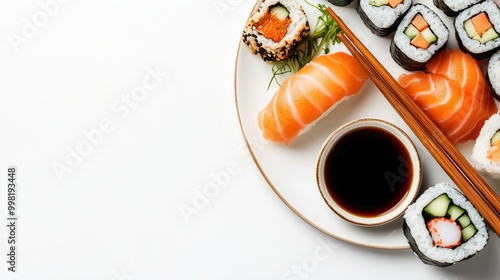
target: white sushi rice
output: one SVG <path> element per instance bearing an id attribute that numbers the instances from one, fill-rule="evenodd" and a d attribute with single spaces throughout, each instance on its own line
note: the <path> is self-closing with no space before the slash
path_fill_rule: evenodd
<path id="1" fill-rule="evenodd" d="M 448 183 L 439 183 L 427 189 L 412 205 L 410 205 L 403 216 L 421 253 L 432 260 L 442 263 L 447 263 L 452 264 L 460 261 L 477 253 L 484 248 L 487 243 L 489 237 L 486 226 L 481 216 L 473 206 L 462 193 Z M 466 210 L 473 224 L 478 230 L 474 236 L 454 249 L 438 247 L 433 245 L 433 241 L 427 228 L 422 213 L 422 209 L 426 206 L 435 198 L 443 193 L 447 194 L 454 204 Z"/>
<path id="2" fill-rule="evenodd" d="M 421 4 L 415 4 L 408 12 L 398 26 L 393 39 L 396 46 L 410 58 L 414 61 L 423 63 L 428 61 L 438 50 L 446 44 L 449 38 L 449 30 L 443 22 L 435 12 L 426 6 Z M 428 24 L 431 29 L 438 39 L 436 43 L 432 44 L 426 49 L 417 48 L 411 44 L 410 39 L 404 32 L 413 19 L 419 12 Z"/>
<path id="3" fill-rule="evenodd" d="M 461 1 L 453 0 L 443 0 L 444 3 L 452 10 L 456 12 L 458 12 L 465 9 L 470 6 L 474 4 L 476 4 L 484 0 Z"/>
<path id="4" fill-rule="evenodd" d="M 338 106 L 342 103 L 346 101 L 352 97 L 354 95 L 348 95 L 346 96 L 345 96 L 339 100 L 334 104 L 320 116 L 312 122 L 308 124 L 301 130 L 297 136 L 303 135 L 304 134 L 310 130 L 321 120 L 327 116 Z"/>
<path id="5" fill-rule="evenodd" d="M 490 141 L 493 136 L 500 128 L 500 114 L 497 113 L 491 116 L 484 124 L 476 141 L 472 151 L 471 158 L 471 164 L 480 172 L 489 176 L 493 178 L 500 179 L 500 163 L 492 163 L 487 157 L 487 151 L 490 147 Z"/>
<path id="6" fill-rule="evenodd" d="M 247 44 L 252 52 L 256 52 L 261 48 L 263 48 L 273 55 L 273 57 L 277 60 L 285 59 L 288 55 L 288 51 L 300 41 L 309 35 L 310 29 L 307 17 L 302 7 L 297 0 L 264 0 L 254 13 L 250 17 L 245 27 L 244 32 L 245 43 Z M 291 23 L 287 28 L 287 32 L 284 38 L 280 41 L 276 42 L 264 36 L 255 28 L 254 24 L 267 13 L 270 7 L 277 4 L 280 4 L 288 10 Z M 273 61 L 274 59 L 269 60 Z"/>
<path id="7" fill-rule="evenodd" d="M 409 0 L 405 0 L 400 4 L 393 8 L 387 5 L 377 6 L 370 4 L 370 0 L 360 0 L 359 4 L 364 12 L 369 17 L 373 24 L 379 28 L 386 28 L 390 27 L 393 23 L 397 21 L 399 17 L 403 15 L 410 7 L 413 1 Z"/>
<path id="8" fill-rule="evenodd" d="M 488 65 L 487 71 L 490 82 L 493 89 L 497 94 L 498 95 L 500 95 L 500 51 L 497 51 L 490 59 Z"/>
<path id="9" fill-rule="evenodd" d="M 454 22 L 455 29 L 464 47 L 470 51 L 474 53 L 483 53 L 496 48 L 500 46 L 500 36 L 496 39 L 489 41 L 485 43 L 482 43 L 477 40 L 469 38 L 469 37 L 464 27 L 464 22 L 474 16 L 484 11 L 487 13 L 488 17 L 494 28 L 498 32 L 500 32 L 500 9 L 495 2 L 491 0 L 487 0 L 479 4 L 474 5 L 467 9 L 461 12 L 456 18 Z"/>

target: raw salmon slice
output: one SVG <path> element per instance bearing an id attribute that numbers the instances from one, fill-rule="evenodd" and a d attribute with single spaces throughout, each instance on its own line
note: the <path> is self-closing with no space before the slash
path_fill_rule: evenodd
<path id="1" fill-rule="evenodd" d="M 289 144 L 301 133 L 340 103 L 358 92 L 369 77 L 352 56 L 343 52 L 337 52 L 331 54 L 323 55 L 316 58 L 284 82 L 264 109 L 258 114 L 258 123 L 265 138 L 271 141 Z"/>
<path id="2" fill-rule="evenodd" d="M 480 130 L 486 120 L 498 110 L 484 75 L 477 61 L 467 54 L 457 49 L 452 50 L 445 50 L 435 55 L 426 65 L 427 72 L 418 71 L 410 74 L 404 74 L 399 77 L 398 81 L 408 94 L 427 114 L 453 144 L 459 144 L 477 138 Z"/>

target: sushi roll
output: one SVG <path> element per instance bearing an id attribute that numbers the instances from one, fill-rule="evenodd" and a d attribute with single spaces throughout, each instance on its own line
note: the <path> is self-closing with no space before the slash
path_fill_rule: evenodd
<path id="1" fill-rule="evenodd" d="M 471 163 L 478 171 L 495 179 L 500 179 L 500 114 L 498 113 L 491 116 L 484 124 L 474 145 L 471 156 Z"/>
<path id="2" fill-rule="evenodd" d="M 412 4 L 412 0 L 360 0 L 356 10 L 365 24 L 375 35 L 382 36 L 387 36 L 394 31 L 405 14 L 410 8 Z"/>
<path id="3" fill-rule="evenodd" d="M 471 6 L 480 2 L 485 1 L 483 0 L 468 0 L 464 1 L 450 0 L 433 0 L 434 5 L 438 8 L 442 10 L 445 14 L 449 16 L 454 17 L 462 11 Z"/>
<path id="4" fill-rule="evenodd" d="M 411 248 L 423 263 L 436 266 L 445 267 L 467 259 L 475 255 L 485 247 L 489 238 L 486 226 L 482 217 L 461 192 L 447 183 L 439 183 L 429 188 L 411 205 L 407 209 L 404 214 L 403 232 L 407 239 Z"/>
<path id="5" fill-rule="evenodd" d="M 310 31 L 310 27 L 305 12 L 296 0 L 270 0 L 263 1 L 256 11 L 250 17 L 243 31 L 242 39 L 252 53 L 258 55 L 266 62 L 272 62 L 282 60 L 287 58 L 290 50 L 294 48 L 297 44 L 309 35 Z"/>
<path id="6" fill-rule="evenodd" d="M 352 3 L 353 0 L 327 0 L 331 3 L 336 6 L 346 6 Z"/>
<path id="7" fill-rule="evenodd" d="M 491 56 L 494 52 L 500 48 L 500 8 L 496 3 L 491 0 L 488 0 L 481 3 L 474 5 L 463 11 L 455 18 L 454 25 L 457 41 L 460 47 L 463 51 L 468 53 L 476 59 L 483 59 Z"/>
<path id="8" fill-rule="evenodd" d="M 390 53 L 395 62 L 405 69 L 410 71 L 423 69 L 425 65 L 431 58 L 435 54 L 446 46 L 449 38 L 449 30 L 436 13 L 427 6 L 423 4 L 414 4 L 406 14 L 397 28 L 390 46 Z"/>
<path id="9" fill-rule="evenodd" d="M 490 86 L 492 90 L 493 95 L 496 99 L 500 101 L 500 51 L 497 51 L 490 59 L 488 63 L 487 72 L 487 79 Z"/>

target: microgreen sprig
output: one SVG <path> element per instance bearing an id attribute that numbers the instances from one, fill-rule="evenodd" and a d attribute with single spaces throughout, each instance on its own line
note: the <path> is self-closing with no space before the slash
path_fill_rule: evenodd
<path id="1" fill-rule="evenodd" d="M 340 43 L 338 36 L 341 30 L 333 19 L 326 10 L 327 6 L 323 4 L 314 5 L 305 0 L 304 1 L 309 5 L 317 9 L 320 13 L 312 33 L 305 39 L 298 44 L 295 48 L 290 51 L 288 58 L 278 61 L 273 62 L 272 69 L 272 77 L 268 85 L 268 90 L 273 82 L 273 81 L 280 85 L 278 78 L 278 76 L 288 73 L 294 73 L 298 71 L 307 64 L 314 58 L 319 55 L 321 49 L 325 55 L 330 52 L 330 46 L 337 43 Z"/>

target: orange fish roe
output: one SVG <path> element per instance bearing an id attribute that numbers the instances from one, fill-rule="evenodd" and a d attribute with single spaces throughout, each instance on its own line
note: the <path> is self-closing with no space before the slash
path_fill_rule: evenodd
<path id="1" fill-rule="evenodd" d="M 276 16 L 268 12 L 266 12 L 254 25 L 263 35 L 263 36 L 276 42 L 280 42 L 285 36 L 287 32 L 287 28 L 292 22 L 289 17 L 283 20 L 280 19 Z"/>
<path id="2" fill-rule="evenodd" d="M 496 141 L 487 151 L 487 158 L 492 162 L 500 162 L 500 141 Z"/>

